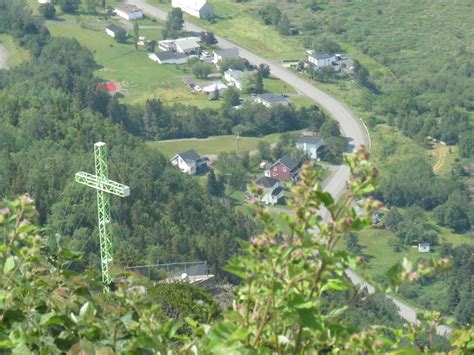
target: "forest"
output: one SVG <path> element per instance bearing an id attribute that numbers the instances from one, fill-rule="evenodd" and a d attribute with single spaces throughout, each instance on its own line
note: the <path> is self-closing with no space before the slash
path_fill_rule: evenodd
<path id="1" fill-rule="evenodd" d="M 123 107 L 98 88 L 99 81 L 92 74 L 96 66 L 92 54 L 73 40 L 61 38 L 50 38 L 46 29 L 37 18 L 31 17 L 28 9 L 10 2 L 0 2 L 0 17 L 9 21 L 1 21 L 3 31 L 8 31 L 18 38 L 31 38 L 31 43 L 40 43 L 44 39 L 44 45 L 34 49 L 35 59 L 11 70 L 0 73 L 0 198 L 12 197 L 28 191 L 36 202 L 40 221 L 47 229 L 63 235 L 62 241 L 72 248 L 85 252 L 84 266 L 98 264 L 98 238 L 92 238 L 96 233 L 95 192 L 73 182 L 76 171 L 93 172 L 93 142 L 104 141 L 108 143 L 111 178 L 131 186 L 131 197 L 122 200 L 113 198 L 112 209 L 116 239 L 116 260 L 123 265 L 177 261 L 207 260 L 211 267 L 210 272 L 223 276 L 223 264 L 237 250 L 239 238 L 245 240 L 256 231 L 256 225 L 246 217 L 235 211 L 224 201 L 211 197 L 204 188 L 172 167 L 164 156 L 147 148 L 135 128 L 144 124 L 132 121 L 139 116 L 113 114 Z"/>

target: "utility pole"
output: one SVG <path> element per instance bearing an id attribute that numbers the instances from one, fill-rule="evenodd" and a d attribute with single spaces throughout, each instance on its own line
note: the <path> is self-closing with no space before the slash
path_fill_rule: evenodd
<path id="1" fill-rule="evenodd" d="M 106 144 L 102 142 L 94 143 L 95 166 L 96 176 L 85 172 L 78 172 L 75 176 L 75 181 L 82 184 L 97 190 L 97 205 L 100 245 L 101 267 L 103 287 L 104 293 L 108 293 L 112 280 L 109 271 L 109 267 L 113 261 L 112 239 L 111 222 L 109 193 L 122 197 L 126 197 L 130 195 L 130 187 L 108 179 L 108 172 Z"/>
<path id="2" fill-rule="evenodd" d="M 242 132 L 238 131 L 237 134 L 237 157 L 240 157 L 240 133 Z"/>

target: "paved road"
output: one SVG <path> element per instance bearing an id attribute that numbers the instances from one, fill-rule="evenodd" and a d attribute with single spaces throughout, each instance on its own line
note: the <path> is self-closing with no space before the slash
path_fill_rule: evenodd
<path id="1" fill-rule="evenodd" d="M 329 95 L 313 86 L 307 81 L 282 66 L 280 63 L 263 58 L 241 47 L 222 37 L 216 36 L 218 43 L 221 48 L 225 48 L 238 47 L 240 56 L 247 59 L 252 63 L 257 65 L 261 63 L 269 65 L 272 74 L 295 88 L 299 93 L 304 94 L 316 102 L 340 123 L 341 131 L 349 140 L 350 149 L 358 145 L 363 144 L 370 147 L 370 138 L 364 126 L 351 112 L 345 105 Z M 326 191 L 337 197 L 344 191 L 345 184 L 349 177 L 349 169 L 345 166 L 340 166 L 339 170 L 325 187 Z M 145 0 L 127 0 L 128 3 L 133 4 L 143 9 L 145 13 L 162 20 L 166 20 L 167 12 L 154 6 L 147 4 Z M 205 30 L 186 21 L 185 26 L 188 31 L 194 31 L 199 32 Z"/>
<path id="2" fill-rule="evenodd" d="M 335 119 L 339 122 L 342 133 L 348 138 L 351 151 L 357 145 L 363 144 L 369 147 L 371 146 L 370 137 L 366 129 L 357 117 L 356 118 L 345 105 L 329 95 L 313 86 L 308 82 L 282 66 L 280 63 L 263 58 L 241 47 L 222 37 L 216 36 L 218 43 L 221 48 L 238 47 L 240 56 L 247 59 L 252 63 L 257 65 L 261 63 L 269 65 L 273 75 L 279 78 L 295 88 L 298 92 L 304 94 L 316 102 L 322 107 Z M 324 188 L 334 196 L 338 197 L 345 190 L 345 184 L 349 177 L 349 170 L 346 166 L 342 165 L 335 168 L 331 173 L 331 178 L 326 184 Z M 145 0 L 126 0 L 126 2 L 133 4 L 143 9 L 145 13 L 162 20 L 166 20 L 167 12 L 151 5 L 147 4 Z M 416 322 L 416 310 L 395 299 L 390 296 L 386 296 L 390 299 L 399 307 L 399 315 L 409 322 Z M 370 293 L 375 293 L 374 288 L 351 270 L 346 270 L 346 274 L 355 285 L 360 285 L 367 288 Z M 185 26 L 188 31 L 194 31 L 199 32 L 205 30 L 186 21 Z M 451 334 L 452 329 L 444 326 L 439 326 L 437 330 L 439 334 Z"/>
<path id="3" fill-rule="evenodd" d="M 8 54 L 6 49 L 4 45 L 2 44 L 0 44 L 0 69 L 8 69 L 7 62 L 7 58 Z"/>

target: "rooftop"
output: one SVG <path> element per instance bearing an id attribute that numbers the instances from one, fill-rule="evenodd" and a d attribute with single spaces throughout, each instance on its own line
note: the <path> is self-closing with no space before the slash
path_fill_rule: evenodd
<path id="1" fill-rule="evenodd" d="M 172 59 L 179 59 L 189 57 L 185 54 L 172 52 L 167 51 L 165 52 L 156 52 L 155 54 L 156 56 L 160 61 Z"/>
<path id="2" fill-rule="evenodd" d="M 305 144 L 303 143 L 310 144 L 315 144 L 315 145 L 324 143 L 323 142 L 323 138 L 322 137 L 314 136 L 301 136 L 297 141 L 297 143 Z"/>
<path id="3" fill-rule="evenodd" d="M 197 43 L 199 42 L 193 38 L 185 38 L 181 39 L 177 39 L 175 42 L 175 45 L 180 47 L 180 48 L 184 50 L 188 49 L 192 49 L 200 47 L 201 46 Z"/>
<path id="4" fill-rule="evenodd" d="M 274 186 L 278 183 L 278 180 L 273 178 L 267 177 L 260 177 L 256 182 L 257 185 L 261 185 L 265 188 L 270 188 Z"/>
<path id="5" fill-rule="evenodd" d="M 129 4 L 122 4 L 117 8 L 124 12 L 129 13 L 133 13 L 139 11 L 141 11 L 137 6 Z"/>
<path id="6" fill-rule="evenodd" d="M 310 54 L 310 56 L 318 60 L 329 59 L 335 56 L 327 53 L 312 53 L 314 54 Z"/>
<path id="7" fill-rule="evenodd" d="M 110 24 L 105 27 L 115 33 L 116 32 L 121 30 L 125 31 L 122 27 L 115 24 Z"/>
<path id="8" fill-rule="evenodd" d="M 256 96 L 260 98 L 260 99 L 267 102 L 271 104 L 274 103 L 285 103 L 289 100 L 282 95 L 271 93 L 263 93 L 265 94 L 260 94 Z"/>
<path id="9" fill-rule="evenodd" d="M 294 160 L 294 159 L 287 155 L 285 155 L 278 160 L 278 162 L 282 163 L 288 170 L 292 171 L 298 167 L 298 162 Z"/>
<path id="10" fill-rule="evenodd" d="M 186 151 L 178 154 L 181 158 L 187 162 L 193 162 L 201 159 L 201 156 L 193 149 Z"/>
<path id="11" fill-rule="evenodd" d="M 241 77 L 243 73 L 242 71 L 234 69 L 230 69 L 226 71 L 223 73 L 229 75 L 235 79 L 237 79 Z"/>

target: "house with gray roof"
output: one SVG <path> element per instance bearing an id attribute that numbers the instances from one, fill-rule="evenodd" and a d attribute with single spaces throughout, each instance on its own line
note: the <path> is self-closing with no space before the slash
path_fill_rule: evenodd
<path id="1" fill-rule="evenodd" d="M 296 148 L 304 151 L 306 155 L 310 157 L 312 159 L 318 159 L 318 150 L 324 145 L 324 141 L 322 137 L 314 136 L 301 136 L 296 142 Z"/>
<path id="2" fill-rule="evenodd" d="M 169 159 L 173 166 L 177 166 L 182 172 L 192 175 L 198 173 L 203 170 L 207 165 L 206 160 L 199 155 L 195 150 L 192 149 L 187 151 L 176 154 L 173 158 Z"/>
<path id="3" fill-rule="evenodd" d="M 331 67 L 334 71 L 338 71 L 340 70 L 340 66 L 337 60 L 336 55 L 332 54 L 324 53 L 315 53 L 311 52 L 308 56 L 308 61 L 314 65 L 316 70 L 318 70 L 324 67 Z"/>
<path id="4" fill-rule="evenodd" d="M 300 169 L 300 163 L 289 156 L 285 155 L 272 165 L 266 170 L 264 176 L 272 178 L 279 180 L 283 180 L 295 182 L 297 181 L 298 176 Z"/>
<path id="5" fill-rule="evenodd" d="M 239 70 L 232 69 L 228 69 L 228 70 L 224 72 L 224 79 L 228 82 L 229 86 L 233 86 L 240 90 L 242 90 L 242 89 L 244 82 L 243 72 Z"/>
<path id="6" fill-rule="evenodd" d="M 187 63 L 189 57 L 186 55 L 181 53 L 171 52 L 167 51 L 169 52 L 161 52 L 151 53 L 148 55 L 149 59 L 150 59 L 160 64 L 183 64 Z"/>
<path id="7" fill-rule="evenodd" d="M 239 57 L 239 49 L 235 47 L 231 47 L 233 48 L 229 48 L 217 50 L 214 51 L 214 57 L 213 62 L 214 64 L 218 64 L 218 62 L 225 58 L 230 58 Z"/>
<path id="8" fill-rule="evenodd" d="M 289 102 L 289 101 L 285 96 L 277 94 L 271 93 L 265 93 L 263 94 L 259 94 L 254 97 L 254 102 L 262 104 L 267 107 L 271 107 L 275 106 L 280 105 L 288 106 Z"/>
<path id="9" fill-rule="evenodd" d="M 279 180 L 272 178 L 263 176 L 256 180 L 256 185 L 262 189 L 262 195 L 259 197 L 261 201 L 267 204 L 275 205 L 280 199 L 284 197 L 284 190 L 280 186 Z"/>

